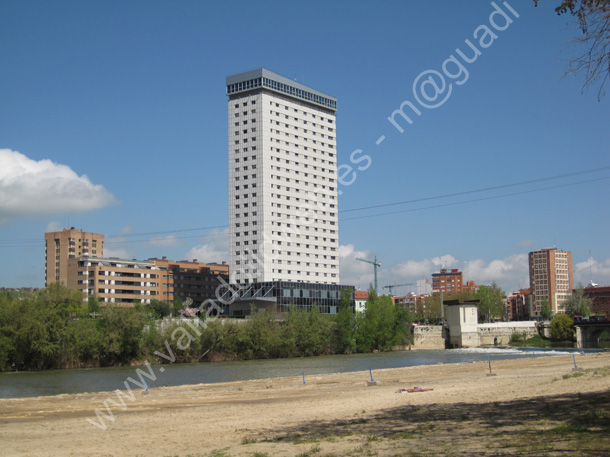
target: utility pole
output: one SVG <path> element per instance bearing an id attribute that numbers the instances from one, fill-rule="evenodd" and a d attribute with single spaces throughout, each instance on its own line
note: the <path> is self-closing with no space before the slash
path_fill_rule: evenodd
<path id="1" fill-rule="evenodd" d="M 368 263 L 373 265 L 374 269 L 374 287 L 377 294 L 378 294 L 378 287 L 377 272 L 377 268 L 382 266 L 382 264 L 378 262 L 376 257 L 375 255 L 374 261 L 368 260 L 366 259 L 356 258 L 356 260 Z"/>

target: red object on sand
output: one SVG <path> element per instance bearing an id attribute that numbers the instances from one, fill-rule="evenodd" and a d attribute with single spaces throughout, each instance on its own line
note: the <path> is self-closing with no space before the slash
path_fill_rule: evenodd
<path id="1" fill-rule="evenodd" d="M 435 390 L 432 388 L 414 387 L 415 388 L 404 389 L 400 389 L 396 392 L 401 393 L 407 393 L 422 392 Z"/>

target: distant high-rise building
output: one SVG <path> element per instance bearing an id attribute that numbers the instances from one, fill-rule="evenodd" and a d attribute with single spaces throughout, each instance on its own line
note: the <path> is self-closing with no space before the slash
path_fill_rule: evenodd
<path id="1" fill-rule="evenodd" d="M 103 253 L 104 235 L 95 233 L 84 232 L 73 227 L 56 232 L 45 232 L 45 283 L 47 286 L 58 281 L 68 285 L 68 260 L 74 258 L 84 256 L 92 256 L 103 257 Z"/>
<path id="2" fill-rule="evenodd" d="M 573 289 L 572 266 L 572 259 L 571 252 L 558 250 L 555 248 L 548 248 L 537 251 L 530 252 L 528 256 L 529 260 L 530 292 L 532 296 L 532 308 L 533 316 L 539 316 L 543 300 L 547 299 L 552 313 L 560 313 L 565 311 L 562 304 Z"/>
<path id="3" fill-rule="evenodd" d="M 235 284 L 242 284 L 275 281 L 339 284 L 337 182 L 336 117 L 337 99 L 262 68 L 227 77 L 229 148 L 229 240 L 231 279 Z"/>
<path id="4" fill-rule="evenodd" d="M 445 293 L 461 292 L 463 289 L 463 273 L 457 269 L 448 270 L 447 268 L 442 268 L 440 272 L 432 274 L 432 289 L 434 293 L 442 292 Z"/>

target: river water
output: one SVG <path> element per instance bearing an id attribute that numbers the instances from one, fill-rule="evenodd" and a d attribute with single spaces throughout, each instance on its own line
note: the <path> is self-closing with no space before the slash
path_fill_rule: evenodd
<path id="1" fill-rule="evenodd" d="M 477 348 L 470 349 L 399 351 L 382 353 L 322 356 L 318 357 L 186 364 L 168 364 L 151 366 L 152 375 L 147 367 L 139 367 L 150 376 L 145 382 L 149 388 L 205 383 L 214 383 L 280 377 L 294 377 L 301 381 L 303 376 L 329 373 L 365 371 L 378 369 L 465 362 L 496 360 L 571 354 L 580 354 L 581 350 L 560 349 L 562 350 L 495 348 Z M 0 373 L 0 398 L 12 398 L 93 392 L 112 391 L 118 389 L 125 389 L 125 382 L 130 377 L 141 383 L 135 367 L 112 367 L 102 368 Z M 368 380 L 369 373 L 365 373 L 363 381 Z"/>

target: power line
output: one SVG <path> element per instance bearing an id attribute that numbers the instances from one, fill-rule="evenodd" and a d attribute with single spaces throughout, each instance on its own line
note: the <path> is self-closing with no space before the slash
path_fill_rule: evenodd
<path id="1" fill-rule="evenodd" d="M 609 170 L 610 166 L 597 168 L 570 173 L 535 179 L 508 184 L 501 185 L 465 191 L 446 194 L 430 197 L 426 197 L 398 202 L 388 203 L 344 210 L 340 210 L 339 213 L 351 212 L 390 206 L 393 206 L 419 202 L 458 196 L 506 188 L 535 183 L 586 174 L 602 171 Z"/>
<path id="2" fill-rule="evenodd" d="M 218 225 L 214 226 L 202 227 L 195 228 L 179 229 L 162 231 L 150 232 L 133 233 L 110 235 L 109 238 L 114 237 L 125 237 L 144 236 L 164 234 L 173 233 L 193 231 L 209 230 L 228 227 L 228 225 Z"/>
<path id="3" fill-rule="evenodd" d="M 462 201 L 435 205 L 389 212 L 358 216 L 342 219 L 339 221 L 345 221 L 368 218 L 402 213 L 418 211 L 464 204 L 512 196 L 542 191 L 564 187 L 572 186 L 580 184 L 609 179 L 610 177 L 604 177 L 583 181 L 559 185 L 536 189 L 505 194 Z"/>

